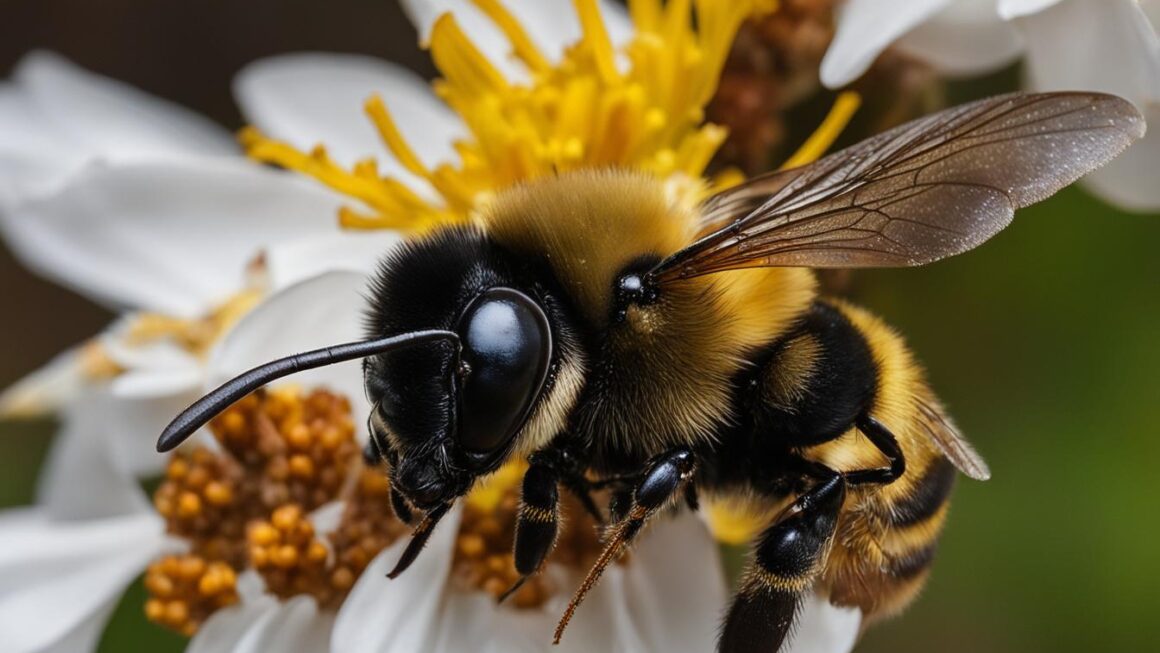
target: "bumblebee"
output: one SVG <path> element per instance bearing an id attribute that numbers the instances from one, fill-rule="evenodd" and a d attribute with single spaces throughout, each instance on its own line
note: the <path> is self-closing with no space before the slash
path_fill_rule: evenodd
<path id="1" fill-rule="evenodd" d="M 720 652 L 777 651 L 791 632 L 804 597 L 815 591 L 836 605 L 858 607 L 869 621 L 895 613 L 914 598 L 929 572 L 957 470 L 974 479 L 988 479 L 989 469 L 950 421 L 900 336 L 873 315 L 842 300 L 819 296 L 811 268 L 912 267 L 970 250 L 1006 227 L 1016 209 L 1043 199 L 1118 154 L 1144 132 L 1143 118 L 1125 99 L 1094 93 L 1010 94 L 970 103 L 908 123 L 809 165 L 752 179 L 694 206 L 679 200 L 656 178 L 625 170 L 590 170 L 538 179 L 500 193 L 481 210 L 472 226 L 443 228 L 389 251 L 371 285 L 367 340 L 275 360 L 230 381 L 186 410 L 162 434 L 157 449 L 170 450 L 232 402 L 275 378 L 306 368 L 363 357 L 366 389 L 373 406 L 369 421 L 371 456 L 388 461 L 394 512 L 416 529 L 391 577 L 412 563 L 440 519 L 477 479 L 517 456 L 527 460 L 514 548 L 515 566 L 525 579 L 539 570 L 557 538 L 560 490 L 571 492 L 598 518 L 605 517 L 590 495 L 595 488 L 611 488 L 603 551 L 568 607 L 555 639 L 602 571 L 628 547 L 651 518 L 669 508 L 696 507 L 700 497 L 736 502 L 768 517 L 721 628 Z"/>

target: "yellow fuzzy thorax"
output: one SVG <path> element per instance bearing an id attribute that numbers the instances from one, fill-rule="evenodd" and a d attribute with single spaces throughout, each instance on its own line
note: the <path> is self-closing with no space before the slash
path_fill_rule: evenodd
<path id="1" fill-rule="evenodd" d="M 651 175 L 628 169 L 581 170 L 522 184 L 499 195 L 478 217 L 478 223 L 493 240 L 518 253 L 546 258 L 558 280 L 592 326 L 607 328 L 614 281 L 627 265 L 647 256 L 657 261 L 691 244 L 702 224 L 698 209 Z M 680 294 L 705 296 L 701 303 L 712 303 L 720 313 L 718 340 L 740 347 L 763 344 L 786 329 L 812 299 L 815 287 L 813 276 L 808 270 L 789 268 L 754 268 L 683 281 L 678 284 Z M 634 328 L 642 332 L 665 325 L 645 322 L 656 317 L 640 314 Z"/>
<path id="2" fill-rule="evenodd" d="M 609 169 L 579 171 L 525 183 L 498 195 L 479 215 L 479 225 L 493 241 L 524 260 L 545 262 L 587 325 L 603 339 L 602 361 L 589 371 L 589 384 L 598 394 L 585 404 L 600 406 L 599 415 L 579 415 L 574 418 L 594 441 L 619 444 L 628 453 L 650 455 L 666 447 L 714 438 L 720 427 L 732 419 L 731 382 L 749 352 L 772 341 L 789 329 L 815 296 L 815 280 L 810 270 L 787 268 L 756 268 L 683 280 L 662 287 L 657 303 L 629 306 L 622 322 L 614 319 L 613 287 L 628 266 L 654 263 L 691 243 L 702 221 L 698 210 L 670 192 L 656 177 L 637 171 Z"/>

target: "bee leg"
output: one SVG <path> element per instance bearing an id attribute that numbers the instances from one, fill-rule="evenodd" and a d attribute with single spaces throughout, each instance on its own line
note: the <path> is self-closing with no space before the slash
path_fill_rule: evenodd
<path id="1" fill-rule="evenodd" d="M 870 440 L 889 461 L 889 466 L 885 467 L 847 472 L 844 476 L 850 485 L 860 485 L 869 483 L 882 484 L 889 484 L 901 476 L 905 471 L 905 457 L 893 434 L 878 420 L 868 415 L 864 415 L 856 421 L 856 425 L 860 432 Z"/>
<path id="2" fill-rule="evenodd" d="M 780 650 L 792 628 L 802 601 L 811 589 L 823 567 L 837 524 L 839 511 L 846 494 L 846 483 L 842 476 L 834 475 L 820 482 L 790 505 L 757 540 L 753 556 L 727 614 L 718 644 L 719 653 L 767 653 Z"/>
<path id="3" fill-rule="evenodd" d="M 577 498 L 587 513 L 599 524 L 604 524 L 605 518 L 593 499 L 590 492 L 600 488 L 587 477 L 589 465 L 589 456 L 584 443 L 565 434 L 548 448 L 535 453 L 529 462 L 543 462 L 549 465 L 558 473 L 560 484 Z"/>
<path id="4" fill-rule="evenodd" d="M 520 579 L 499 598 L 500 603 L 520 588 L 528 578 L 537 572 L 556 543 L 559 521 L 558 509 L 560 474 L 554 466 L 542 460 L 533 460 L 523 479 L 522 494 L 516 526 L 513 551 L 515 568 L 520 575 Z"/>
<path id="5" fill-rule="evenodd" d="M 392 580 L 396 578 L 406 570 L 412 564 L 426 544 L 435 527 L 452 506 L 449 502 L 435 507 L 426 513 L 423 520 L 415 527 L 410 541 L 395 566 L 386 576 Z"/>
<path id="6" fill-rule="evenodd" d="M 629 503 L 624 516 L 609 527 L 604 548 L 570 602 L 555 631 L 554 643 L 558 644 L 571 618 L 588 593 L 594 586 L 610 563 L 616 559 L 639 533 L 649 518 L 670 504 L 675 497 L 683 496 L 683 492 L 692 479 L 696 466 L 695 456 L 689 449 L 681 448 L 657 456 L 650 461 L 631 493 L 631 501 L 626 501 L 627 493 L 622 493 L 617 498 L 617 504 Z M 617 507 L 614 512 L 621 513 L 621 508 Z"/>

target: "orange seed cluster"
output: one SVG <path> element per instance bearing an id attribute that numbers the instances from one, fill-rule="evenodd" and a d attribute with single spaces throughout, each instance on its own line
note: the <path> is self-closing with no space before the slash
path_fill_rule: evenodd
<path id="1" fill-rule="evenodd" d="M 190 542 L 192 551 L 210 560 L 219 560 L 237 566 L 243 562 L 244 550 L 240 545 L 250 515 L 244 499 L 248 489 L 244 472 L 239 464 L 229 457 L 217 454 L 202 446 L 187 452 L 179 451 L 170 460 L 165 473 L 165 479 L 153 495 L 154 506 L 166 521 L 168 533 L 184 538 Z"/>
<path id="2" fill-rule="evenodd" d="M 359 448 L 354 438 L 355 427 L 350 415 L 350 404 L 346 398 L 323 390 L 315 390 L 304 397 L 296 391 L 283 389 L 256 393 L 238 402 L 211 422 L 211 429 L 222 446 L 244 465 L 249 476 L 262 475 L 261 501 L 271 509 L 291 502 L 311 511 L 336 497 L 359 454 Z"/>
<path id="3" fill-rule="evenodd" d="M 221 570 L 228 569 L 231 581 L 242 569 L 253 568 L 261 574 L 271 592 L 284 598 L 303 593 L 314 595 L 323 603 L 339 602 L 351 583 L 339 589 L 329 580 L 329 549 L 316 535 L 305 513 L 339 498 L 350 474 L 362 464 L 347 399 L 320 389 L 306 394 L 290 389 L 261 391 L 244 398 L 212 422 L 210 428 L 222 449 L 217 451 L 201 446 L 176 452 L 170 460 L 162 483 L 154 493 L 154 505 L 165 519 L 168 532 L 189 542 L 191 559 L 218 571 L 211 578 L 222 578 Z M 151 620 L 184 633 L 195 629 L 214 608 L 214 602 L 195 603 L 179 592 L 180 606 L 170 599 L 174 562 L 157 562 L 146 612 Z M 178 620 L 184 604 L 190 617 Z"/>
<path id="4" fill-rule="evenodd" d="M 300 594 L 312 594 L 322 604 L 328 604 L 334 597 L 326 581 L 329 550 L 315 535 L 314 527 L 297 505 L 286 505 L 275 510 L 268 521 L 257 521 L 249 528 L 247 539 L 249 546 L 249 562 L 265 581 L 267 589 L 274 595 L 285 599 Z"/>
<path id="5" fill-rule="evenodd" d="M 334 556 L 334 562 L 330 572 L 330 584 L 336 591 L 347 592 L 374 557 L 388 546 L 409 533 L 409 528 L 395 517 L 390 506 L 390 487 L 386 476 L 381 469 L 364 468 L 360 473 L 355 489 L 347 501 L 339 526 L 329 537 Z"/>
<path id="6" fill-rule="evenodd" d="M 145 605 L 145 613 L 150 620 L 187 635 L 192 635 L 208 616 L 219 609 L 238 602 L 235 570 L 228 564 L 221 562 L 210 562 L 197 555 L 165 556 L 149 566 L 145 576 L 145 585 L 150 595 Z"/>

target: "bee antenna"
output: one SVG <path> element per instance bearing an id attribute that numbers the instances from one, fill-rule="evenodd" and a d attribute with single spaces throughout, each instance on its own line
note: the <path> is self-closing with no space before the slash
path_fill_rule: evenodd
<path id="1" fill-rule="evenodd" d="M 194 403 L 177 416 L 164 430 L 160 436 L 156 447 L 158 452 L 170 451 L 232 404 L 267 383 L 297 372 L 379 354 L 396 349 L 437 341 L 449 341 L 459 347 L 459 336 L 455 332 L 443 330 L 423 330 L 372 340 L 335 345 L 282 358 L 258 366 L 226 382 Z"/>

